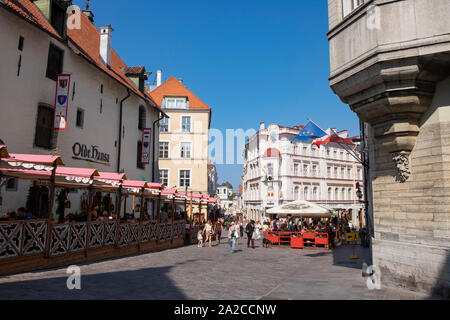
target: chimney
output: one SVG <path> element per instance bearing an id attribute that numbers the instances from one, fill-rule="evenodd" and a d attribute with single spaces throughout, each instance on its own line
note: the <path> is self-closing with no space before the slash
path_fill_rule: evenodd
<path id="1" fill-rule="evenodd" d="M 265 122 L 261 122 L 260 125 L 260 130 L 264 130 L 265 128 Z"/>
<path id="2" fill-rule="evenodd" d="M 107 26 L 101 26 L 100 29 L 100 56 L 103 61 L 107 67 L 110 67 L 111 51 L 111 43 L 113 28 L 109 25 Z"/>
<path id="3" fill-rule="evenodd" d="M 92 11 L 88 10 L 84 10 L 82 11 L 84 15 L 86 15 L 91 23 L 94 23 L 94 15 Z"/>
<path id="4" fill-rule="evenodd" d="M 82 11 L 88 18 L 91 22 L 92 23 L 94 23 L 94 16 L 93 12 L 89 10 L 89 0 L 87 0 L 85 6 L 85 10 Z"/>
<path id="5" fill-rule="evenodd" d="M 182 84 L 183 84 L 183 80 L 184 79 L 180 78 L 177 80 Z"/>
<path id="6" fill-rule="evenodd" d="M 158 88 L 161 85 L 162 81 L 162 70 L 157 70 L 157 74 L 156 79 L 157 84 L 156 84 Z"/>

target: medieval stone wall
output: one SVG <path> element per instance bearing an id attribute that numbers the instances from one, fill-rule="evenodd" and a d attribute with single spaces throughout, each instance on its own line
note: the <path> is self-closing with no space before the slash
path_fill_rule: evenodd
<path id="1" fill-rule="evenodd" d="M 385 281 L 391 281 L 409 288 L 437 292 L 448 297 L 450 285 L 450 238 L 449 227 L 450 205 L 450 77 L 437 84 L 436 91 L 430 108 L 422 119 L 416 144 L 409 158 L 409 179 L 402 184 L 399 180 L 399 172 L 393 159 L 393 154 L 387 152 L 374 140 L 373 147 L 375 152 L 371 169 L 371 178 L 373 185 L 375 236 L 373 243 L 374 264 L 381 267 Z M 404 167 L 406 163 L 400 163 L 399 167 Z"/>

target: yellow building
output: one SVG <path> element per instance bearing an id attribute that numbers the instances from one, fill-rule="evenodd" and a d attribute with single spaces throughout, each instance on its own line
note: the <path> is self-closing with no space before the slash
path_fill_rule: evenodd
<path id="1" fill-rule="evenodd" d="M 211 119 L 211 108 L 202 101 L 183 84 L 181 79 L 171 78 L 160 85 L 161 74 L 158 70 L 157 81 L 157 87 L 150 94 L 153 100 L 161 106 L 169 117 L 160 121 L 159 158 L 160 180 L 167 188 L 176 188 L 181 191 L 186 189 L 196 193 L 208 193 L 208 149 L 209 131 Z"/>

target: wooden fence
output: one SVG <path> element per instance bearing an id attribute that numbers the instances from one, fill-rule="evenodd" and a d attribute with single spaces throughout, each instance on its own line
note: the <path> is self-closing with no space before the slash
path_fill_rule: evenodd
<path id="1" fill-rule="evenodd" d="M 144 221 L 137 223 L 122 223 L 118 221 L 96 222 L 86 222 L 59 224 L 52 225 L 46 220 L 28 220 L 30 221 L 0 222 L 0 274 L 10 273 L 13 268 L 3 268 L 6 266 L 10 266 L 19 261 L 23 265 L 28 258 L 42 262 L 33 268 L 33 264 L 27 266 L 25 270 L 29 271 L 51 265 L 47 263 L 42 263 L 45 259 L 49 260 L 81 253 L 88 258 L 89 252 L 109 248 L 109 254 L 101 257 L 113 257 L 135 252 L 126 248 L 138 248 L 137 252 L 154 250 L 160 248 L 167 248 L 184 245 L 185 223 L 182 219 L 173 223 L 159 224 L 155 221 Z M 58 259 L 57 265 L 64 265 L 64 261 L 70 260 Z M 116 255 L 114 251 L 121 251 Z M 36 260 L 36 256 L 41 259 Z M 19 272 L 24 271 L 19 268 Z"/>

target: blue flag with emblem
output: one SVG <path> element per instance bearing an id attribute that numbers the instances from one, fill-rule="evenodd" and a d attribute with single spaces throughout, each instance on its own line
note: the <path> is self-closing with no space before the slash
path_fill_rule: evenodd
<path id="1" fill-rule="evenodd" d="M 327 135 L 327 133 L 325 132 L 312 122 L 310 121 L 300 132 L 297 136 L 293 138 L 291 142 L 298 140 L 305 142 L 306 142 L 311 139 L 315 139 L 323 137 Z"/>

